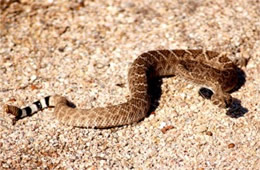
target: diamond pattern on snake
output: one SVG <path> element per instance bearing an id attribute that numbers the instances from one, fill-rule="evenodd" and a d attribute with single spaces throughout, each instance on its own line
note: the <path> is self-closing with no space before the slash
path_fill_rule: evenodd
<path id="1" fill-rule="evenodd" d="M 235 87 L 238 81 L 238 74 L 237 69 L 240 65 L 231 61 L 226 55 L 212 51 L 200 50 L 191 50 L 157 50 L 145 52 L 135 59 L 128 71 L 128 80 L 130 91 L 130 97 L 128 101 L 121 104 L 104 107 L 100 107 L 88 109 L 82 109 L 71 107 L 70 102 L 65 97 L 58 95 L 49 96 L 37 101 L 30 105 L 21 109 L 15 106 L 7 105 L 4 106 L 6 112 L 15 116 L 15 120 L 17 120 L 31 115 L 45 108 L 51 107 L 55 107 L 54 112 L 55 117 L 61 122 L 67 125 L 90 128 L 104 128 L 115 127 L 134 123 L 143 119 L 147 114 L 151 105 L 151 97 L 148 92 L 148 82 L 151 78 L 166 76 L 177 76 L 200 85 L 206 86 L 213 90 L 213 94 L 210 98 L 213 104 L 223 108 L 231 106 L 232 98 L 229 92 Z"/>

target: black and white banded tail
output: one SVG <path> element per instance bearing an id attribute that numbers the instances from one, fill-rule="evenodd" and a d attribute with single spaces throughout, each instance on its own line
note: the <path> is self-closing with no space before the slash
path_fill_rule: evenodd
<path id="1" fill-rule="evenodd" d="M 5 111 L 8 113 L 15 113 L 14 115 L 16 120 L 21 119 L 25 117 L 30 116 L 37 112 L 49 107 L 53 106 L 54 105 L 50 105 L 50 100 L 51 96 L 47 96 L 35 102 L 28 106 L 21 109 L 15 106 L 5 105 Z"/>

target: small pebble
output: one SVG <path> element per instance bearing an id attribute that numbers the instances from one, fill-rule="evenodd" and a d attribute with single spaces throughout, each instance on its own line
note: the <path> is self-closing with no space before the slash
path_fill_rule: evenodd
<path id="1" fill-rule="evenodd" d="M 230 149 L 235 147 L 235 144 L 234 143 L 230 143 L 229 145 L 228 143 L 228 148 Z"/>
<path id="2" fill-rule="evenodd" d="M 211 136 L 213 136 L 213 133 L 210 131 L 206 131 L 206 135 Z"/>

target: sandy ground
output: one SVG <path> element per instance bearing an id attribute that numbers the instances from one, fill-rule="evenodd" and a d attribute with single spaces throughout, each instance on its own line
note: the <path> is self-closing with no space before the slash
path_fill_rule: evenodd
<path id="1" fill-rule="evenodd" d="M 142 1 L 138 0 L 99 0 L 49 1 L 15 0 L 0 0 L 0 155 L 0 169 L 102 169 L 200 169 L 260 169 L 260 62 L 260 0 L 153 0 Z M 241 106 L 235 117 L 228 114 L 227 110 L 218 108 L 198 95 L 199 87 L 176 77 L 163 79 L 161 99 L 157 108 L 151 115 L 141 122 L 128 126 L 103 130 L 74 128 L 60 124 L 52 114 L 51 108 L 17 122 L 13 127 L 11 123 L 11 116 L 4 113 L 2 106 L 7 103 L 19 106 L 24 106 L 45 96 L 57 93 L 66 96 L 79 107 L 86 108 L 109 105 L 124 102 L 129 94 L 127 80 L 127 71 L 129 66 L 138 55 L 147 50 L 162 49 L 189 48 L 200 48 L 230 53 L 230 58 L 251 57 L 248 65 L 243 69 L 247 77 L 244 85 L 232 95 Z"/>

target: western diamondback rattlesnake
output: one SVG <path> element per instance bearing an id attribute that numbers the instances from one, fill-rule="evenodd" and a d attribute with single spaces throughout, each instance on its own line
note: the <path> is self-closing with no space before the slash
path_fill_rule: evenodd
<path id="1" fill-rule="evenodd" d="M 24 117 L 29 116 L 38 111 L 51 106 L 55 106 L 54 114 L 61 122 L 71 126 L 98 128 L 105 128 L 119 126 L 133 123 L 142 119 L 146 116 L 151 104 L 150 97 L 148 93 L 148 80 L 154 77 L 167 76 L 172 76 L 176 75 L 182 77 L 195 83 L 205 85 L 211 88 L 214 92 L 211 98 L 213 104 L 223 107 L 228 107 L 232 101 L 232 97 L 228 92 L 236 86 L 238 79 L 237 64 L 231 61 L 226 55 L 211 51 L 197 50 L 157 50 L 155 51 L 149 51 L 140 55 L 133 63 L 130 67 L 128 74 L 128 80 L 131 96 L 127 102 L 117 105 L 87 109 L 79 109 L 71 107 L 69 101 L 64 97 L 59 95 L 49 96 L 36 102 L 31 105 L 21 109 L 15 106 L 5 105 L 6 112 L 14 115 L 16 120 Z M 245 60 L 239 64 L 241 64 L 247 65 Z"/>

